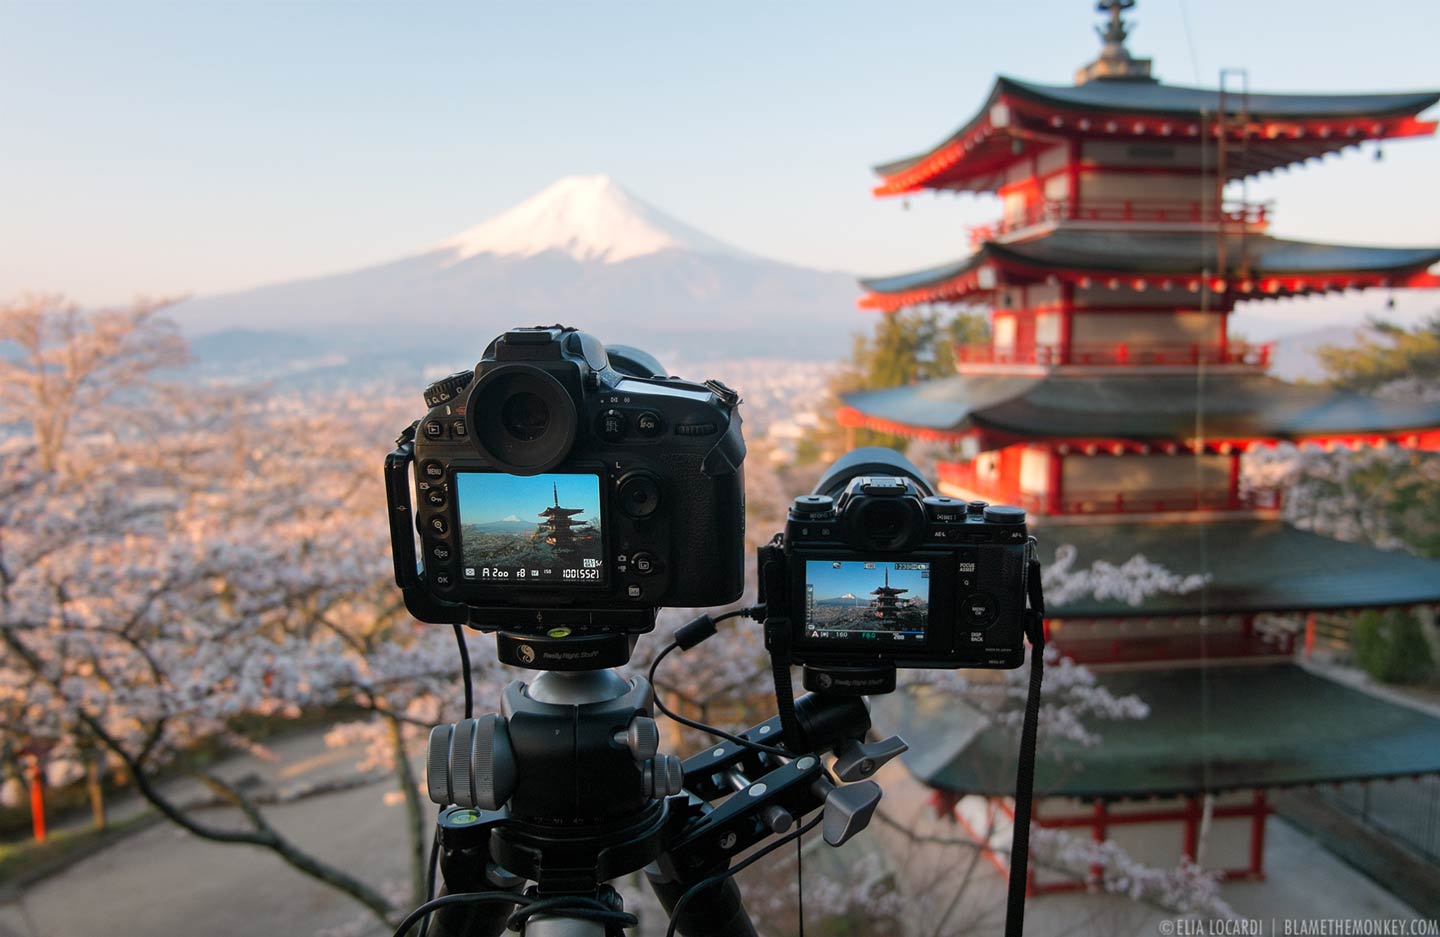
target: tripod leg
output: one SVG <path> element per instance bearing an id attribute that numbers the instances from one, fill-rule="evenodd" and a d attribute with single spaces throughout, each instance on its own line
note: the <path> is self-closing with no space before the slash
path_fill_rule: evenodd
<path id="1" fill-rule="evenodd" d="M 725 878 L 719 882 L 703 888 L 687 901 L 681 910 L 677 923 L 677 931 L 685 937 L 758 937 L 733 878 Z M 644 870 L 652 889 L 667 913 L 673 915 L 674 908 L 688 889 L 709 875 L 698 876 L 691 880 L 667 874 L 657 864 L 653 863 Z"/>
<path id="2" fill-rule="evenodd" d="M 444 884 L 439 894 L 500 890 L 521 893 L 526 883 L 489 860 L 487 839 L 486 847 L 444 851 L 441 860 L 441 871 Z M 433 914 L 429 934 L 433 937 L 498 937 L 505 932 L 507 920 L 516 907 L 509 904 L 488 903 L 473 905 L 457 905 L 443 908 Z"/>

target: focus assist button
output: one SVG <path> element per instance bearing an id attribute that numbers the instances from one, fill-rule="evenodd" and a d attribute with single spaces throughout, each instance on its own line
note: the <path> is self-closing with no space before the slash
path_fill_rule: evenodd
<path id="1" fill-rule="evenodd" d="M 655 557 L 651 554 L 646 552 L 640 552 L 635 554 L 631 558 L 631 563 L 634 569 L 635 573 L 641 576 L 647 576 L 651 575 L 657 571 L 657 565 Z"/>
<path id="2" fill-rule="evenodd" d="M 658 415 L 650 411 L 640 413 L 636 420 L 636 428 L 642 436 L 651 437 L 660 433 L 662 429 L 662 422 Z"/>
<path id="3" fill-rule="evenodd" d="M 621 510 L 628 516 L 635 519 L 644 519 L 655 513 L 660 504 L 660 490 L 658 484 L 648 475 L 631 475 L 621 481 L 618 492 Z"/>
<path id="4" fill-rule="evenodd" d="M 428 520 L 427 525 L 430 531 L 438 535 L 443 536 L 449 533 L 450 528 L 447 518 L 443 515 L 435 515 Z"/>
<path id="5" fill-rule="evenodd" d="M 624 413 L 615 409 L 608 409 L 600 414 L 596 423 L 596 434 L 604 440 L 610 442 L 618 442 L 626 436 L 628 429 L 628 420 Z"/>
<path id="6" fill-rule="evenodd" d="M 994 596 L 987 593 L 977 592 L 966 597 L 961 604 L 961 618 L 965 627 L 987 627 L 995 622 L 999 613 L 999 607 L 998 602 Z"/>

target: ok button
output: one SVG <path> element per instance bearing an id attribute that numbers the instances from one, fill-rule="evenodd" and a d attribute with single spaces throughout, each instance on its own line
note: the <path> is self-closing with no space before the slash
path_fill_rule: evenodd
<path id="1" fill-rule="evenodd" d="M 975 593 L 965 598 L 961 604 L 961 612 L 963 621 L 970 627 L 986 627 L 994 623 L 999 614 L 998 603 L 994 596 L 987 593 Z"/>

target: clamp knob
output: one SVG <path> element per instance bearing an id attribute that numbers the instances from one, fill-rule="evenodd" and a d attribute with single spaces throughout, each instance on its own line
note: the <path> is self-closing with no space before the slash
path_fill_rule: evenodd
<path id="1" fill-rule="evenodd" d="M 672 755 L 657 755 L 641 764 L 642 790 L 645 796 L 654 799 L 661 799 L 682 792 L 684 780 L 683 766 L 680 759 Z"/>
<path id="2" fill-rule="evenodd" d="M 882 790 L 874 781 L 867 781 L 837 787 L 823 778 L 817 783 L 816 793 L 825 790 L 822 829 L 824 841 L 831 846 L 840 846 L 867 827 L 882 797 Z"/>
<path id="3" fill-rule="evenodd" d="M 860 781 L 871 776 L 885 763 L 908 750 L 908 744 L 897 735 L 871 743 L 864 743 L 854 740 L 846 742 L 839 751 L 834 766 L 835 774 L 842 780 L 847 782 Z"/>
<path id="4" fill-rule="evenodd" d="M 655 720 L 649 716 L 637 715 L 631 721 L 625 731 L 615 733 L 614 739 L 616 743 L 626 748 L 637 762 L 644 762 L 654 757 L 658 751 L 659 741 L 659 730 Z"/>
<path id="5" fill-rule="evenodd" d="M 478 718 L 433 727 L 429 740 L 427 756 L 427 787 L 430 798 L 435 804 L 497 810 L 513 795 L 517 777 L 516 761 L 504 718 L 494 713 Z"/>

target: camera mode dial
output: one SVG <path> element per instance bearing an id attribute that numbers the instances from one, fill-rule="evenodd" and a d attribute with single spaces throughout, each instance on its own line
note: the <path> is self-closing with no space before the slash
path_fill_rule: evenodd
<path id="1" fill-rule="evenodd" d="M 927 513 L 931 519 L 939 521 L 963 521 L 967 510 L 966 503 L 957 499 L 944 496 L 931 496 L 924 498 L 923 503 Z"/>
<path id="2" fill-rule="evenodd" d="M 472 371 L 459 371 L 437 381 L 428 386 L 424 392 L 424 399 L 427 406 L 432 408 L 453 400 L 473 379 L 474 375 Z"/>

